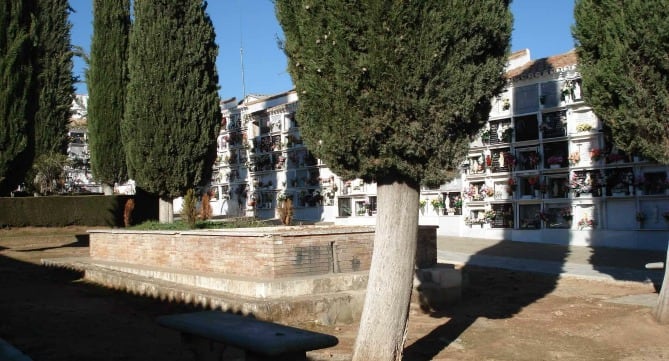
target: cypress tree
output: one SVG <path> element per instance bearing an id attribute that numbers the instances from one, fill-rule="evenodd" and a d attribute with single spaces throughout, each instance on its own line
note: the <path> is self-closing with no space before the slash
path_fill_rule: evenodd
<path id="1" fill-rule="evenodd" d="M 90 62 L 86 77 L 89 94 L 88 115 L 89 144 L 91 151 L 91 165 L 94 178 L 102 183 L 106 194 L 110 194 L 111 187 L 116 182 L 122 183 L 127 180 L 127 170 L 123 145 L 121 141 L 121 122 L 124 114 L 126 90 L 128 80 L 127 59 L 130 24 L 130 0 L 113 1 L 95 0 L 94 5 L 93 35 L 91 45 Z"/>
<path id="2" fill-rule="evenodd" d="M 507 1 L 489 0 L 439 2 L 435 1 L 350 0 L 337 1 L 276 0 L 276 11 L 286 37 L 284 47 L 289 59 L 288 68 L 301 100 L 297 113 L 306 145 L 338 174 L 377 182 L 378 214 L 367 294 L 353 356 L 354 360 L 396 360 L 401 358 L 407 323 L 414 268 L 418 219 L 420 183 L 436 184 L 446 181 L 465 156 L 472 136 L 482 127 L 489 115 L 491 99 L 502 91 L 505 82 L 503 74 L 507 56 L 512 20 Z"/>
<path id="3" fill-rule="evenodd" d="M 32 1 L 22 0 L 4 0 L 0 6 L 0 186 L 0 195 L 7 195 L 18 186 L 31 166 L 34 157 L 33 148 L 33 126 L 36 100 L 34 69 L 34 54 L 31 35 L 31 16 L 34 5 Z"/>
<path id="4" fill-rule="evenodd" d="M 198 0 L 164 0 L 152 2 L 134 1 L 134 23 L 130 35 L 128 67 L 129 71 L 129 81 L 125 116 L 122 122 L 122 133 L 130 175 L 140 187 L 160 197 L 160 222 L 172 222 L 171 202 L 173 198 L 184 195 L 187 189 L 209 183 L 215 158 L 216 136 L 221 117 L 218 92 L 218 77 L 215 64 L 217 48 L 213 26 L 206 12 L 206 4 Z"/>
<path id="5" fill-rule="evenodd" d="M 579 56 L 579 69 L 582 76 L 584 93 L 595 112 L 603 121 L 617 147 L 631 154 L 635 153 L 660 162 L 669 163 L 669 60 L 667 56 L 669 52 L 669 8 L 666 1 L 655 1 L 633 0 L 624 1 L 600 0 L 578 0 L 575 5 L 575 24 L 572 30 L 577 42 L 577 52 Z M 664 324 L 669 323 L 669 267 L 665 266 L 665 272 L 661 290 L 653 314 L 657 321 Z"/>
<path id="6" fill-rule="evenodd" d="M 72 70 L 73 66 L 70 36 L 71 25 L 68 20 L 70 8 L 67 0 L 52 0 L 48 1 L 37 1 L 36 22 L 37 52 L 38 61 L 36 66 L 39 96 L 38 107 L 35 119 L 35 155 L 54 153 L 66 154 L 68 140 L 67 136 L 74 91 Z"/>
<path id="7" fill-rule="evenodd" d="M 631 0 L 627 1 L 609 0 L 578 0 L 575 5 L 575 24 L 571 30 L 577 42 L 577 53 L 579 57 L 579 70 L 582 76 L 584 94 L 588 103 L 602 120 L 616 146 L 630 154 L 636 154 L 665 163 L 669 163 L 669 76 L 669 61 L 667 57 L 669 50 L 669 8 L 666 1 Z"/>

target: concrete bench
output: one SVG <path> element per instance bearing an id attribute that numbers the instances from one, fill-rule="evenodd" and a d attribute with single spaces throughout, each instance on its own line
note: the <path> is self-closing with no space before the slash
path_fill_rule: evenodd
<path id="1" fill-rule="evenodd" d="M 663 270 L 664 268 L 664 262 L 654 262 L 650 263 L 647 263 L 645 266 L 646 269 L 654 269 Z"/>
<path id="2" fill-rule="evenodd" d="M 181 332 L 182 340 L 194 353 L 197 360 L 307 360 L 306 355 L 307 351 L 320 349 L 335 346 L 339 340 L 334 336 L 282 325 L 218 311 L 205 311 L 157 317 L 157 322 L 163 326 Z"/>

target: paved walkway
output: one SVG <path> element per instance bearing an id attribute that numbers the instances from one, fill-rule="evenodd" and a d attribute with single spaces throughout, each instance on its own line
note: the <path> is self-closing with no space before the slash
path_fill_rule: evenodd
<path id="1" fill-rule="evenodd" d="M 568 246 L 549 244 L 490 240 L 486 239 L 438 236 L 438 260 L 443 263 L 463 264 L 532 272 L 536 272 L 591 279 L 615 281 L 650 282 L 659 285 L 663 276 L 663 270 L 649 270 L 645 268 L 646 264 L 652 262 L 664 262 L 666 257 L 665 252 L 632 250 L 612 248 L 573 246 Z"/>

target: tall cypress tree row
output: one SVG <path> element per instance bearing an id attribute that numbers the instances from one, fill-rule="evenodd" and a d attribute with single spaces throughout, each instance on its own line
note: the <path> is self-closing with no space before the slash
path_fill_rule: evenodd
<path id="1" fill-rule="evenodd" d="M 91 151 L 91 165 L 94 178 L 102 183 L 106 194 L 110 194 L 111 187 L 116 182 L 120 183 L 127 180 L 127 171 L 124 148 L 121 140 L 121 122 L 124 115 L 126 90 L 128 80 L 127 63 L 129 34 L 130 28 L 130 0 L 113 1 L 101 0 L 94 0 L 93 36 L 91 44 L 90 62 L 86 77 L 89 95 L 88 114 L 89 143 Z"/>
<path id="2" fill-rule="evenodd" d="M 507 58 L 512 19 L 507 0 L 448 1 L 338 0 L 322 1 L 297 0 L 275 0 L 277 14 L 286 36 L 285 49 L 289 59 L 289 70 L 300 98 L 298 113 L 302 133 L 308 146 L 338 174 L 377 182 L 378 210 L 373 252 L 365 302 L 352 360 L 401 360 L 407 324 L 417 241 L 420 183 L 438 184 L 447 180 L 449 174 L 465 157 L 471 137 L 480 129 L 489 115 L 491 99 L 500 92 L 505 84 L 503 73 Z"/>
<path id="3" fill-rule="evenodd" d="M 161 200 L 160 215 L 161 222 L 172 222 L 171 202 L 173 198 L 183 195 L 188 188 L 210 182 L 213 163 L 215 159 L 215 141 L 221 117 L 218 92 L 218 77 L 215 64 L 218 49 L 212 23 L 206 12 L 206 4 L 199 0 L 164 0 L 160 1 L 134 1 L 134 22 L 131 32 L 129 47 L 129 81 L 125 116 L 122 122 L 122 133 L 130 175 L 140 187 L 159 196 Z"/>
<path id="4" fill-rule="evenodd" d="M 31 16 L 34 4 L 28 0 L 4 0 L 0 5 L 0 195 L 7 195 L 19 185 L 32 163 L 34 157 L 33 148 L 33 130 L 35 107 L 37 102 L 35 89 L 34 72 L 34 54 L 31 35 Z"/>
<path id="5" fill-rule="evenodd" d="M 35 155 L 66 152 L 68 140 L 67 136 L 74 91 L 72 71 L 73 66 L 70 36 L 71 25 L 68 19 L 70 9 L 67 0 L 52 0 L 48 1 L 37 1 L 36 21 L 37 49 L 38 62 L 36 66 L 39 96 L 38 107 L 35 119 Z"/>

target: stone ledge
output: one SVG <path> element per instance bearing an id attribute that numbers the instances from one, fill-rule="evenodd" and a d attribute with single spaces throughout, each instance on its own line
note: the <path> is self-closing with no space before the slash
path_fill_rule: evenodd
<path id="1" fill-rule="evenodd" d="M 189 304 L 208 309 L 219 309 L 223 311 L 252 316 L 264 320 L 278 322 L 314 321 L 326 325 L 341 323 L 347 324 L 358 321 L 361 313 L 364 301 L 365 290 L 354 290 L 345 292 L 325 293 L 314 295 L 268 299 L 261 299 L 242 296 L 220 291 L 214 291 L 120 271 L 103 267 L 93 264 L 86 264 L 84 258 L 75 259 L 42 259 L 42 264 L 55 267 L 63 267 L 80 270 L 85 269 L 85 280 L 89 282 L 132 294 L 159 299 L 164 301 Z"/>
<path id="2" fill-rule="evenodd" d="M 230 294 L 259 299 L 275 299 L 352 291 L 365 291 L 368 278 L 368 272 L 333 273 L 322 275 L 295 277 L 279 279 L 265 279 L 222 274 L 207 272 L 202 272 L 136 265 L 125 263 L 93 260 L 87 257 L 78 258 L 43 259 L 42 264 L 51 266 L 75 269 L 82 271 L 86 271 L 93 268 L 99 268 L 173 283 L 181 285 Z"/>

